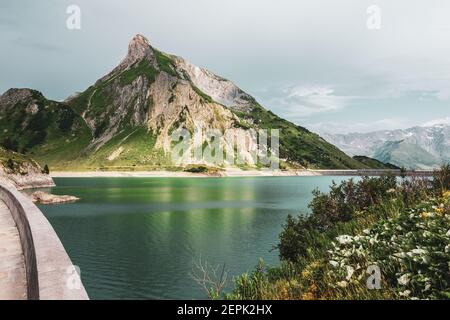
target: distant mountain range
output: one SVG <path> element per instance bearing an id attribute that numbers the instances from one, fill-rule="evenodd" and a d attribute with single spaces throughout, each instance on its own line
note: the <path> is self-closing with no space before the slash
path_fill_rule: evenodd
<path id="1" fill-rule="evenodd" d="M 239 132 L 255 129 L 280 129 L 280 157 L 287 166 L 346 169 L 369 168 L 366 164 L 350 157 L 315 133 L 281 118 L 264 108 L 251 96 L 239 88 L 232 82 L 194 65 L 177 56 L 167 54 L 151 46 L 145 37 L 137 34 L 129 43 L 127 56 L 109 73 L 82 92 L 71 96 L 63 102 L 48 100 L 40 92 L 30 89 L 11 89 L 0 96 L 0 143 L 6 148 L 31 156 L 42 164 L 48 163 L 52 169 L 73 170 L 117 169 L 130 168 L 138 169 L 161 168 L 172 165 L 170 155 L 172 144 L 170 137 L 172 131 L 183 128 L 192 132 L 200 125 L 205 129 L 233 130 Z M 237 145 L 237 152 L 245 157 L 249 152 L 247 144 Z M 85 67 L 89 67 L 88 60 Z"/>
<path id="2" fill-rule="evenodd" d="M 434 126 L 424 127 L 419 126 L 406 129 L 378 131 L 366 133 L 332 134 L 321 134 L 325 139 L 338 147 L 350 155 L 361 155 L 371 157 L 385 163 L 390 163 L 402 167 L 417 169 L 428 169 L 435 168 L 444 163 L 450 162 L 450 125 L 446 124 L 439 124 Z"/>

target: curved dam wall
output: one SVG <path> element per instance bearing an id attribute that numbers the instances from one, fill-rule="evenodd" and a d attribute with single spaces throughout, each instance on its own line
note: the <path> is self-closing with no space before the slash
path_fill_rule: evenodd
<path id="1" fill-rule="evenodd" d="M 0 199 L 4 201 L 10 210 L 19 232 L 25 264 L 27 283 L 27 296 L 29 300 L 87 300 L 88 296 L 78 274 L 62 244 L 50 223 L 32 201 L 18 191 L 14 186 L 7 184 L 2 184 L 0 187 Z"/>

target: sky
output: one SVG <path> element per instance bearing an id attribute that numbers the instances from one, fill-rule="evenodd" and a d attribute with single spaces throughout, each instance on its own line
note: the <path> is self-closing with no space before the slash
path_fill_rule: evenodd
<path id="1" fill-rule="evenodd" d="M 262 105 L 288 120 L 318 132 L 345 133 L 404 128 L 413 126 L 450 122 L 450 1 L 444 0 L 229 0 L 70 0 L 12 1 L 0 0 L 0 94 L 12 87 L 27 87 L 39 90 L 49 99 L 62 100 L 75 92 L 82 91 L 112 69 L 126 55 L 128 43 L 135 34 L 144 34 L 155 48 L 181 56 L 195 64 L 233 81 L 241 88 L 256 98 Z M 69 29 L 66 24 L 71 15 L 66 9 L 75 4 L 80 10 L 80 29 Z"/>

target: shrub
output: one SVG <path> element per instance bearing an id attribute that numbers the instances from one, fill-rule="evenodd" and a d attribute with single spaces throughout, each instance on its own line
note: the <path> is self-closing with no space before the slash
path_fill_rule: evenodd
<path id="1" fill-rule="evenodd" d="M 403 179 L 398 189 L 401 194 L 402 199 L 404 203 L 408 206 L 414 205 L 416 203 L 427 197 L 431 192 L 431 186 L 432 182 L 427 178 L 419 178 L 414 176 L 407 179 Z"/>
<path id="2" fill-rule="evenodd" d="M 14 161 L 10 158 L 9 158 L 6 163 L 7 168 L 8 168 L 12 171 L 14 171 Z"/>
<path id="3" fill-rule="evenodd" d="M 289 215 L 284 226 L 282 231 L 279 236 L 279 243 L 277 247 L 279 254 L 281 260 L 295 262 L 306 255 L 308 247 L 310 246 L 313 240 L 313 236 L 315 225 L 312 220 L 312 219 L 300 216 L 298 217 L 293 217 Z"/>
<path id="4" fill-rule="evenodd" d="M 196 166 L 194 165 L 190 165 L 184 169 L 185 172 L 196 173 L 204 173 L 208 172 L 208 167 L 206 166 L 200 165 Z"/>
<path id="5" fill-rule="evenodd" d="M 433 174 L 433 188 L 438 192 L 441 194 L 445 192 L 446 190 L 450 190 L 450 163 L 442 166 L 439 170 L 435 170 Z"/>
<path id="6" fill-rule="evenodd" d="M 309 205 L 312 213 L 307 217 L 301 217 L 295 218 L 289 215 L 279 237 L 280 241 L 277 247 L 279 250 L 281 259 L 294 262 L 307 255 L 307 249 L 318 245 L 317 240 L 319 234 L 331 229 L 338 223 L 344 223 L 352 220 L 356 212 L 368 209 L 370 207 L 380 203 L 386 198 L 391 196 L 391 191 L 396 189 L 396 180 L 395 176 L 390 175 L 376 178 L 364 177 L 359 181 L 355 183 L 353 179 L 336 184 L 334 181 L 328 193 L 323 193 L 317 190 L 313 191 L 314 198 Z"/>
<path id="7" fill-rule="evenodd" d="M 202 173 L 215 174 L 219 172 L 221 170 L 218 168 L 214 167 L 210 167 L 203 165 L 196 165 L 192 164 L 187 166 L 183 169 L 184 172 L 197 173 Z"/>

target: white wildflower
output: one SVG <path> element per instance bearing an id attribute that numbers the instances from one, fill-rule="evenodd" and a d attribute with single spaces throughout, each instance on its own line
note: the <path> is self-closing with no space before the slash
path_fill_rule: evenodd
<path id="1" fill-rule="evenodd" d="M 339 266 L 339 263 L 333 260 L 329 261 L 329 262 L 332 266 L 336 268 L 337 267 Z"/>
<path id="2" fill-rule="evenodd" d="M 426 254 L 427 252 L 428 251 L 418 248 L 416 249 L 411 250 L 412 253 L 416 255 Z"/>
<path id="3" fill-rule="evenodd" d="M 408 297 L 411 293 L 411 291 L 410 290 L 406 290 L 402 292 L 399 292 L 399 295 L 403 297 Z"/>
<path id="4" fill-rule="evenodd" d="M 365 229 L 364 228 L 363 233 L 368 234 L 370 234 L 370 230 L 369 229 Z"/>
<path id="5" fill-rule="evenodd" d="M 348 235 L 343 235 L 336 237 L 336 240 L 341 244 L 347 244 L 352 242 L 352 237 Z"/>
<path id="6" fill-rule="evenodd" d="M 397 252 L 399 253 L 394 253 L 396 254 L 392 255 L 398 258 L 406 258 L 407 256 L 408 255 L 404 252 Z"/>
<path id="7" fill-rule="evenodd" d="M 432 233 L 430 231 L 426 230 L 425 230 L 422 235 L 423 235 L 424 239 L 425 238 L 432 236 Z"/>
<path id="8" fill-rule="evenodd" d="M 409 274 L 405 274 L 403 275 L 399 278 L 397 280 L 400 285 L 407 285 L 410 281 L 410 276 Z"/>
<path id="9" fill-rule="evenodd" d="M 337 285 L 342 288 L 343 288 L 347 287 L 348 283 L 347 281 L 339 281 L 341 282 L 337 282 Z"/>
<path id="10" fill-rule="evenodd" d="M 352 266 L 347 266 L 347 273 L 346 280 L 349 281 L 353 274 L 355 270 Z"/>
<path id="11" fill-rule="evenodd" d="M 342 251 L 342 253 L 344 257 L 350 257 L 352 254 L 353 253 L 352 250 L 346 250 Z"/>

